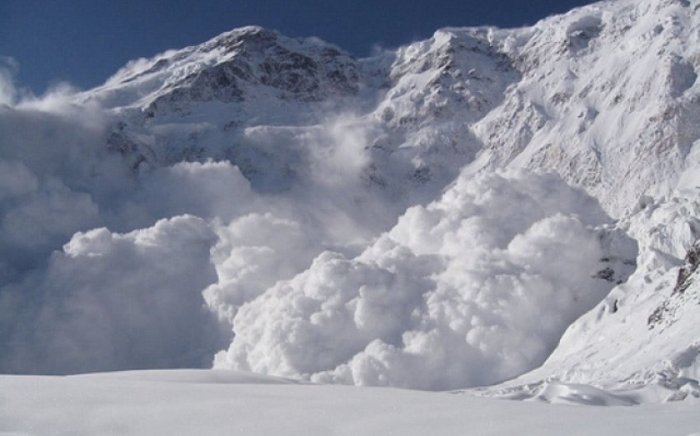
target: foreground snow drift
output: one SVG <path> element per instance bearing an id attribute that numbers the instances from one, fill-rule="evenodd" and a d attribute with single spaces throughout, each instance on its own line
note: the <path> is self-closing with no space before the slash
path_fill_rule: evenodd
<path id="1" fill-rule="evenodd" d="M 68 377 L 0 376 L 0 435 L 161 435 L 298 435 L 302 436 L 327 435 L 481 435 L 641 435 L 688 436 L 700 431 L 699 405 L 688 402 L 638 407 L 579 407 L 479 398 L 461 394 L 421 392 L 383 388 L 362 388 L 338 386 L 291 385 L 283 380 L 226 371 L 194 371 L 180 370 L 98 374 Z"/>

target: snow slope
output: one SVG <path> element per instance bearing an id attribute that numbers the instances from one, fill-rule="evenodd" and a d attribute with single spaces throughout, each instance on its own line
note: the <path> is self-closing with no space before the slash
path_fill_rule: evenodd
<path id="1" fill-rule="evenodd" d="M 230 31 L 202 44 L 131 62 L 99 87 L 81 92 L 61 88 L 39 98 L 23 97 L 3 82 L 0 115 L 0 372 L 47 374 L 214 365 L 315 381 L 437 389 L 463 389 L 518 378 L 479 394 L 562 401 L 635 404 L 697 397 L 700 331 L 695 247 L 699 238 L 700 48 L 697 0 L 622 0 L 597 3 L 520 29 L 439 29 L 432 38 L 359 60 L 316 38 L 294 39 L 254 26 Z"/>
<path id="2" fill-rule="evenodd" d="M 648 203 L 629 220 L 629 230 L 641 243 L 638 268 L 626 283 L 614 288 L 607 297 L 568 329 L 558 347 L 541 368 L 485 393 L 490 394 L 524 397 L 540 396 L 550 382 L 560 382 L 592 384 L 619 393 L 632 404 L 647 402 L 668 401 L 700 397 L 698 364 L 700 349 L 698 307 L 700 303 L 700 283 L 698 279 L 698 243 L 697 238 L 699 203 L 685 198 L 675 198 L 659 204 Z"/>
<path id="3" fill-rule="evenodd" d="M 508 90 L 503 105 L 478 122 L 474 128 L 487 150 L 477 164 L 492 167 L 507 165 L 537 169 L 553 168 L 572 184 L 584 187 L 603 203 L 607 210 L 618 216 L 633 208 L 641 194 L 657 197 L 670 194 L 684 171 L 694 172 L 698 163 L 691 156 L 700 136 L 698 104 L 700 84 L 697 80 L 698 56 L 698 6 L 697 2 L 668 0 L 600 2 L 541 22 L 531 28 L 509 33 L 502 43 L 504 49 L 524 73 L 522 80 Z"/>

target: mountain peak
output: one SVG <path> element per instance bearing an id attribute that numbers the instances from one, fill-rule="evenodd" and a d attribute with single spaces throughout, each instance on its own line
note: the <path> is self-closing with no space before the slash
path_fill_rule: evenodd
<path id="1" fill-rule="evenodd" d="M 316 38 L 295 39 L 282 36 L 278 32 L 258 26 L 246 26 L 222 34 L 200 45 L 163 53 L 152 58 L 131 62 L 114 76 L 102 87 L 88 93 L 87 98 L 97 99 L 110 107 L 139 107 L 152 116 L 160 112 L 188 113 L 192 103 L 215 102 L 230 103 L 272 94 L 281 99 L 305 101 L 320 101 L 334 95 L 349 95 L 357 92 L 358 68 L 353 58 L 333 45 Z"/>

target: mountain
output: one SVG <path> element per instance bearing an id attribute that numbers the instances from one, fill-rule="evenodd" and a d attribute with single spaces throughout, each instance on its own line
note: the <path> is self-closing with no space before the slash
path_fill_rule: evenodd
<path id="1" fill-rule="evenodd" d="M 685 0 L 622 0 L 600 2 L 520 29 L 450 28 L 438 30 L 432 38 L 361 59 L 317 38 L 292 39 L 254 25 L 224 33 L 203 44 L 132 61 L 98 88 L 62 96 L 58 105 L 48 98 L 0 109 L 0 125 L 13 134 L 0 139 L 0 162 L 18 183 L 0 182 L 3 225 L 0 292 L 9 318 L 0 339 L 12 347 L 0 368 L 14 372 L 67 372 L 208 364 L 318 381 L 434 389 L 456 389 L 504 382 L 478 394 L 574 402 L 583 397 L 630 404 L 700 396 L 698 246 L 700 239 L 700 85 L 696 77 L 700 62 L 700 2 Z M 179 327 L 170 333 L 164 318 Z M 59 165 L 48 149 L 66 161 Z M 48 225 L 47 214 L 62 225 Z M 86 335 L 85 326 L 101 326 Z M 26 152 L 11 148 L 24 143 Z"/>

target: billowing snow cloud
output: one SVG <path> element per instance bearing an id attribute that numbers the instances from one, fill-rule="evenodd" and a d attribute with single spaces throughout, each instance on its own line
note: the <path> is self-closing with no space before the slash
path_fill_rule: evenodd
<path id="1" fill-rule="evenodd" d="M 98 108 L 77 107 L 54 94 L 42 99 L 25 99 L 12 106 L 0 107 L 0 348 L 0 372 L 37 372 L 54 373 L 142 367 L 207 366 L 214 352 L 222 346 L 222 335 L 215 317 L 207 308 L 200 292 L 217 278 L 208 252 L 218 239 L 208 220 L 180 214 L 192 213 L 207 218 L 229 213 L 226 204 L 246 203 L 250 186 L 234 166 L 227 163 L 185 164 L 152 172 L 139 180 L 117 154 L 109 153 L 105 145 L 109 126 L 107 115 Z"/>
<path id="2" fill-rule="evenodd" d="M 0 114 L 0 292 L 0 372 L 59 373 L 134 368 L 209 366 L 214 353 L 230 339 L 230 330 L 222 330 L 216 316 L 207 307 L 201 291 L 218 279 L 209 253 L 218 240 L 216 220 L 229 220 L 257 206 L 248 181 L 228 162 L 183 163 L 142 174 L 131 173 L 121 158 L 106 151 L 107 123 L 99 121 L 100 114 L 56 112 L 35 108 L 4 108 Z"/>
<path id="3" fill-rule="evenodd" d="M 261 214 L 256 213 L 246 215 L 232 221 L 227 226 L 216 228 L 221 240 L 212 251 L 212 259 L 216 266 L 218 281 L 207 288 L 204 292 L 204 296 L 209 306 L 223 320 L 230 323 L 241 305 L 255 298 L 279 280 L 293 277 L 308 266 L 318 251 L 319 243 L 316 235 L 311 229 L 302 227 L 297 221 L 276 217 L 270 213 Z"/>
<path id="4" fill-rule="evenodd" d="M 344 195 L 322 195 L 330 190 L 347 193 L 358 187 L 326 176 L 349 179 L 356 175 L 334 171 L 352 147 L 362 147 L 360 131 L 346 137 L 348 130 L 341 121 L 317 129 L 316 136 L 293 138 L 306 151 L 327 140 L 326 150 L 318 156 L 307 156 L 307 163 L 322 167 L 324 174 L 305 174 L 304 189 L 288 189 L 284 194 L 257 191 L 236 166 L 226 161 L 183 162 L 136 171 L 120 155 L 109 151 L 107 145 L 112 124 L 110 114 L 97 107 L 75 106 L 64 90 L 39 98 L 27 98 L 0 109 L 0 347 L 0 372 L 60 373 L 132 368 L 210 365 L 214 354 L 231 340 L 230 324 L 238 308 L 282 279 L 288 279 L 305 269 L 325 247 L 345 248 L 372 233 L 348 215 L 358 213 L 357 207 L 347 207 Z M 383 223 L 392 221 L 377 208 Z"/>
<path id="5" fill-rule="evenodd" d="M 209 251 L 217 237 L 204 220 L 190 216 L 182 216 L 157 222 L 153 227 L 124 234 L 114 234 L 104 228 L 76 233 L 62 251 L 51 255 L 45 275 L 35 282 L 31 288 L 32 298 L 39 301 L 36 316 L 23 320 L 15 327 L 15 334 L 9 347 L 11 359 L 4 364 L 14 371 L 52 373 L 140 368 L 205 365 L 201 358 L 219 347 L 223 336 L 212 314 L 205 309 L 200 290 L 214 279 L 214 269 L 209 260 Z"/>
<path id="6" fill-rule="evenodd" d="M 316 258 L 309 269 L 291 280 L 279 282 L 258 298 L 243 306 L 233 320 L 235 337 L 228 350 L 217 355 L 216 365 L 327 382 L 398 386 L 427 389 L 445 389 L 491 383 L 516 375 L 541 363 L 552 350 L 566 327 L 603 297 L 627 272 L 617 272 L 617 277 L 599 273 L 619 264 L 615 260 L 635 256 L 635 243 L 605 225 L 609 220 L 593 198 L 569 187 L 555 176 L 518 173 L 485 176 L 472 180 L 462 177 L 438 202 L 409 209 L 396 226 L 355 259 L 328 251 Z"/>

